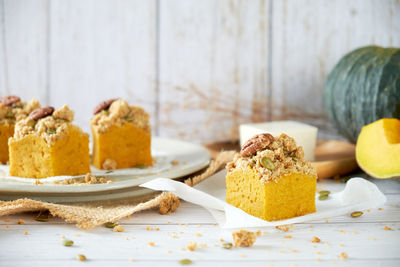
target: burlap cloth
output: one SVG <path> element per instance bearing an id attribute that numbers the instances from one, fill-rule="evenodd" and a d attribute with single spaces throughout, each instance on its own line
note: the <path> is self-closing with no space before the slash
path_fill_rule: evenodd
<path id="1" fill-rule="evenodd" d="M 33 200 L 27 198 L 4 202 L 0 200 L 0 216 L 8 215 L 25 212 L 48 210 L 51 215 L 63 218 L 67 221 L 75 223 L 81 229 L 89 229 L 103 224 L 107 222 L 113 222 L 137 212 L 155 208 L 159 208 L 160 214 L 166 214 L 174 211 L 179 205 L 179 200 L 173 194 L 166 192 L 161 193 L 157 192 L 138 198 L 134 198 L 110 201 L 101 201 L 81 203 L 65 204 L 57 204 Z M 188 185 L 193 186 L 203 181 L 218 171 L 225 167 L 226 163 L 232 160 L 235 151 L 224 151 L 217 155 L 215 159 L 211 161 L 208 167 L 199 174 L 183 181 Z"/>

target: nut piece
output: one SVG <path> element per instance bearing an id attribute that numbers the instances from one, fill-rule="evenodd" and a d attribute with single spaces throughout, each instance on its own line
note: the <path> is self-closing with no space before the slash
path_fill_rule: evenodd
<path id="1" fill-rule="evenodd" d="M 109 108 L 112 103 L 118 99 L 119 98 L 114 98 L 110 99 L 103 101 L 98 105 L 97 105 L 93 111 L 94 116 L 95 115 L 103 110 L 105 110 Z"/>
<path id="2" fill-rule="evenodd" d="M 197 246 L 197 243 L 193 241 L 189 242 L 188 242 L 186 246 L 187 250 L 192 251 L 196 250 Z"/>
<path id="3" fill-rule="evenodd" d="M 251 247 L 254 243 L 256 240 L 256 233 L 249 231 L 241 229 L 242 230 L 232 232 L 232 234 L 234 242 L 235 247 L 241 246 L 242 247 Z"/>
<path id="4" fill-rule="evenodd" d="M 8 95 L 10 96 L 7 96 L 0 98 L 0 103 L 1 103 L 6 106 L 9 106 L 15 103 L 20 102 L 20 98 L 18 96 L 12 95 Z"/>
<path id="5" fill-rule="evenodd" d="M 246 141 L 242 148 L 240 152 L 240 155 L 244 157 L 248 157 L 254 155 L 258 151 L 262 150 L 267 147 L 270 143 L 274 141 L 274 137 L 271 134 L 265 133 L 261 134 L 259 134 Z"/>
<path id="6" fill-rule="evenodd" d="M 31 112 L 28 117 L 33 120 L 37 120 L 48 116 L 52 115 L 54 111 L 54 107 L 48 106 L 44 107 L 41 108 L 37 109 L 36 109 Z"/>

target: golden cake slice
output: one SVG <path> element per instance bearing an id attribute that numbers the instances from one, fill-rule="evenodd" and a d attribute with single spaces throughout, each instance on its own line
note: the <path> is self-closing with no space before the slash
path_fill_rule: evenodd
<path id="1" fill-rule="evenodd" d="M 65 105 L 59 109 L 54 111 L 54 107 L 45 107 L 35 110 L 26 118 L 16 123 L 14 136 L 9 139 L 10 159 L 10 176 L 40 178 L 63 175 L 78 175 L 90 172 L 89 148 L 89 136 L 81 130 L 81 128 L 72 124 L 74 116 L 74 112 Z"/>
<path id="2" fill-rule="evenodd" d="M 105 169 L 128 168 L 138 166 L 152 166 L 151 145 L 151 129 L 149 121 L 149 116 L 141 107 L 133 106 L 129 106 L 127 102 L 121 99 L 110 99 L 99 104 L 94 111 L 94 116 L 91 120 L 91 126 L 93 137 L 93 149 L 92 162 L 95 167 L 101 169 Z"/>
<path id="3" fill-rule="evenodd" d="M 302 147 L 297 147 L 294 139 L 284 134 L 275 138 L 269 134 L 260 134 L 247 141 L 244 145 L 240 153 L 235 156 L 234 160 L 227 165 L 226 188 L 226 202 L 252 215 L 268 221 L 282 220 L 315 212 L 315 197 L 317 176 L 315 168 L 312 167 L 310 163 L 304 160 L 304 153 Z"/>
<path id="4" fill-rule="evenodd" d="M 0 163 L 6 164 L 8 162 L 9 158 L 8 139 L 13 136 L 14 132 L 15 123 L 20 120 L 26 118 L 29 114 L 29 113 L 35 109 L 40 108 L 40 103 L 35 99 L 33 99 L 28 103 L 21 101 L 19 97 L 11 95 L 4 97 L 0 98 Z"/>

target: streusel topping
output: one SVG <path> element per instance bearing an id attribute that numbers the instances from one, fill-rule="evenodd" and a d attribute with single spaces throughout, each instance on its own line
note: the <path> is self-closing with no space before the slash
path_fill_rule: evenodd
<path id="1" fill-rule="evenodd" d="M 297 146 L 295 140 L 285 134 L 281 134 L 279 137 L 275 137 L 264 149 L 257 151 L 254 155 L 246 156 L 241 156 L 238 152 L 235 156 L 232 162 L 228 163 L 226 167 L 229 172 L 239 169 L 255 168 L 260 176 L 261 181 L 265 183 L 273 181 L 276 182 L 278 178 L 292 172 L 305 174 L 311 176 L 316 176 L 316 169 L 308 162 L 304 160 L 304 152 L 302 146 Z"/>
<path id="2" fill-rule="evenodd" d="M 51 145 L 63 137 L 67 134 L 67 130 L 74 118 L 74 111 L 70 110 L 68 106 L 64 105 L 59 109 L 55 110 L 51 115 L 41 118 L 37 120 L 34 120 L 29 117 L 19 121 L 15 126 L 14 136 L 13 139 L 21 139 L 28 135 L 34 134 L 44 138 L 47 144 Z"/>
<path id="3" fill-rule="evenodd" d="M 151 129 L 149 121 L 149 114 L 140 107 L 136 106 L 131 106 L 125 101 L 121 99 L 116 99 L 109 107 L 109 108 L 101 111 L 91 118 L 91 124 L 94 129 L 99 133 L 103 133 L 110 129 L 114 125 L 121 126 L 127 123 L 131 123 L 137 127 L 144 130 L 149 133 L 151 132 Z"/>
<path id="4" fill-rule="evenodd" d="M 24 101 L 19 101 L 10 105 L 5 105 L 2 103 L 0 103 L 0 124 L 12 125 L 13 124 L 22 119 L 24 119 L 34 110 L 41 107 L 38 101 L 39 100 L 33 99 L 28 102 L 28 103 Z"/>

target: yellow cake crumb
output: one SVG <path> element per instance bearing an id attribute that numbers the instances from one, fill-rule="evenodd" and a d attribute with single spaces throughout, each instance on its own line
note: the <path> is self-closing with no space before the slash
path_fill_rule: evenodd
<path id="1" fill-rule="evenodd" d="M 315 237 L 312 237 L 311 242 L 314 243 L 320 243 L 321 242 L 320 238 L 316 237 L 318 236 L 313 236 Z"/>
<path id="2" fill-rule="evenodd" d="M 24 224 L 24 220 L 22 219 L 18 219 L 17 223 L 20 224 Z"/>
<path id="3" fill-rule="evenodd" d="M 348 257 L 347 253 L 343 252 L 342 251 L 340 255 L 339 256 L 339 257 L 344 260 L 348 258 Z"/>
<path id="4" fill-rule="evenodd" d="M 241 230 L 236 231 L 232 232 L 232 234 L 234 242 L 235 247 L 240 247 L 238 246 L 245 247 L 251 247 L 254 243 L 256 240 L 256 234 L 253 232 L 241 229 Z"/>
<path id="5" fill-rule="evenodd" d="M 113 232 L 124 232 L 124 227 L 122 225 L 118 225 L 113 228 Z"/>
<path id="6" fill-rule="evenodd" d="M 387 226 L 386 227 L 385 225 L 384 230 L 388 230 L 388 231 L 392 230 L 392 228 Z"/>
<path id="7" fill-rule="evenodd" d="M 159 213 L 163 215 L 168 214 L 170 214 L 176 210 L 180 206 L 180 202 L 178 197 L 171 193 L 165 193 L 165 195 L 163 199 L 161 201 L 159 207 Z"/>
<path id="8" fill-rule="evenodd" d="M 152 247 L 155 246 L 155 243 L 151 241 L 152 242 L 148 242 L 148 245 Z"/>
<path id="9" fill-rule="evenodd" d="M 288 239 L 291 239 L 292 237 L 292 235 L 285 235 L 284 237 Z"/>
<path id="10" fill-rule="evenodd" d="M 192 241 L 190 242 L 188 242 L 186 246 L 187 250 L 192 251 L 196 250 L 197 246 L 197 243 Z"/>
<path id="11" fill-rule="evenodd" d="M 24 235 L 28 235 L 28 232 L 26 231 L 24 231 Z"/>

